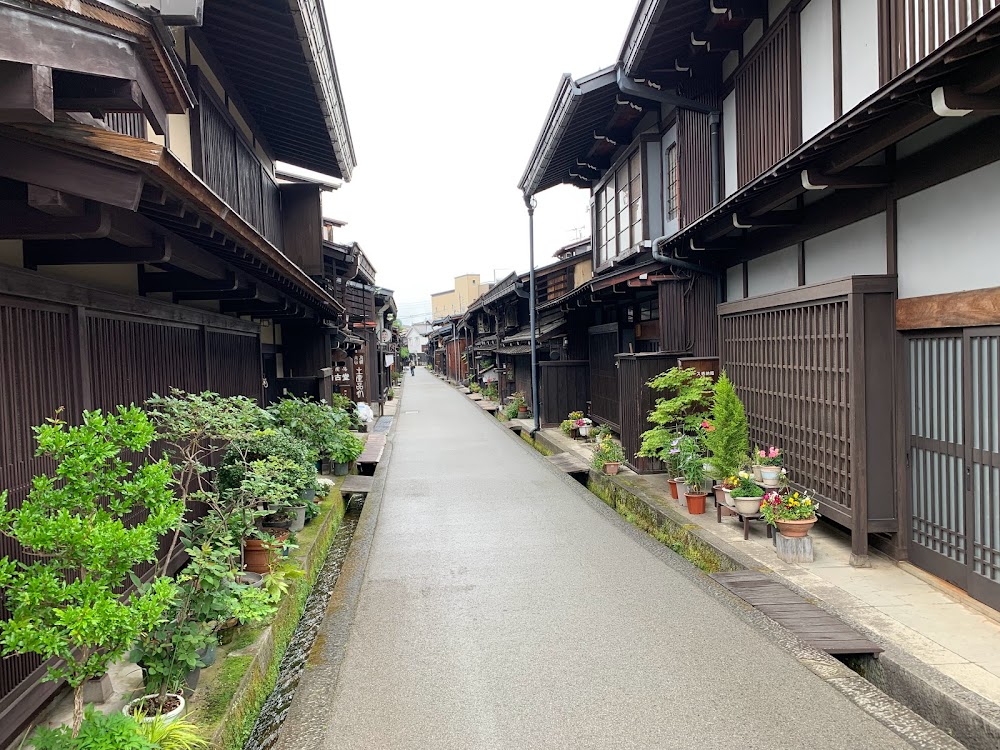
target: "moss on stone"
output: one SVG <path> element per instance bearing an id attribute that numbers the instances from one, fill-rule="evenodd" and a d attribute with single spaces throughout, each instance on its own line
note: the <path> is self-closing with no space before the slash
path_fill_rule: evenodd
<path id="1" fill-rule="evenodd" d="M 345 506 L 339 491 L 333 490 L 319 504 L 322 512 L 318 518 L 297 535 L 299 546 L 290 555 L 308 571 L 306 576 L 292 582 L 269 626 L 241 627 L 230 645 L 220 649 L 217 664 L 203 672 L 201 686 L 189 702 L 190 718 L 212 737 L 212 747 L 216 750 L 239 750 L 244 746 L 263 705 L 276 683 L 281 660 L 304 610 L 305 602 L 324 563 L 344 514 Z M 252 653 L 239 653 L 247 649 L 253 649 Z"/>

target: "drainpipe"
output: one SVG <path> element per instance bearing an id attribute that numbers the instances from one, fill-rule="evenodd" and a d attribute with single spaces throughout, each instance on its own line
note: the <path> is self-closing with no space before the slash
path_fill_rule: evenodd
<path id="1" fill-rule="evenodd" d="M 721 200 L 721 173 L 720 154 L 721 150 L 720 135 L 720 127 L 721 118 L 719 111 L 714 111 L 709 114 L 710 142 L 710 162 L 712 207 L 718 205 Z"/>
<path id="2" fill-rule="evenodd" d="M 533 196 L 525 194 L 524 201 L 527 209 L 529 221 L 529 313 L 530 335 L 532 404 L 533 426 L 531 433 L 532 436 L 540 430 L 538 379 L 537 343 L 536 330 L 536 277 L 534 255 L 534 210 L 537 204 Z"/>

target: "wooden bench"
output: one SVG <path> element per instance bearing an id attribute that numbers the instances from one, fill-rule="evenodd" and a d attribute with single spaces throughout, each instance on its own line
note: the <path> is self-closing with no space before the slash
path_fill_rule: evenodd
<path id="1" fill-rule="evenodd" d="M 350 475 L 345 478 L 340 487 L 340 491 L 343 496 L 348 497 L 355 494 L 366 495 L 370 493 L 372 489 L 374 478 L 370 476 L 358 475 Z"/>
<path id="2" fill-rule="evenodd" d="M 868 639 L 838 618 L 804 599 L 786 586 L 763 574 L 750 571 L 712 573 L 711 578 L 764 614 L 792 632 L 803 641 L 816 648 L 830 654 L 867 654 L 877 657 L 883 650 L 880 646 Z"/>
<path id="3" fill-rule="evenodd" d="M 568 474 L 589 474 L 590 467 L 584 461 L 574 454 L 565 452 L 556 454 L 546 457 L 548 461 L 562 471 Z"/>
<path id="4" fill-rule="evenodd" d="M 380 461 L 386 445 L 386 435 L 379 433 L 373 433 L 369 435 L 362 453 L 357 459 L 357 463 L 360 473 L 366 476 L 371 476 Z"/>

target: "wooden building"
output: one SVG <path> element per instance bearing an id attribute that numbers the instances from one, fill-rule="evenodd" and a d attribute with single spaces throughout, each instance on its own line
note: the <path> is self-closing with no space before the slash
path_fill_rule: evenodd
<path id="1" fill-rule="evenodd" d="M 352 340 L 343 300 L 326 275 L 319 193 L 350 178 L 355 160 L 321 1 L 206 0 L 203 18 L 163 17 L 130 3 L 0 0 L 0 486 L 11 491 L 9 502 L 21 502 L 33 476 L 51 469 L 35 455 L 31 429 L 63 407 L 71 418 L 84 410 L 139 402 L 175 387 L 268 399 L 284 389 L 321 395 L 332 382 L 332 347 Z M 39 681 L 46 667 L 28 656 L 0 660 L 0 746 L 4 746 L 59 686 Z M 279 160 L 332 176 L 329 182 L 281 182 L 273 165 Z M 8 541 L 0 540 L 0 554 L 19 554 Z"/>
<path id="2" fill-rule="evenodd" d="M 989 244 L 1000 170 L 996 89 L 1000 81 L 1000 2 L 951 0 L 643 0 L 637 10 L 615 65 L 583 79 L 563 79 L 519 187 L 529 196 L 563 182 L 592 191 L 595 288 L 645 267 L 657 290 L 660 354 L 717 354 L 747 405 L 753 441 L 782 445 L 793 481 L 819 493 L 825 517 L 851 532 L 854 564 L 865 565 L 869 543 L 926 569 L 1000 608 L 1000 359 L 1000 266 Z M 593 416 L 612 422 L 616 391 L 621 402 L 637 397 L 608 366 L 612 351 L 628 351 L 621 325 L 622 303 L 609 295 L 597 299 L 591 365 Z M 700 289 L 681 323 L 677 294 L 662 289 L 678 283 Z M 596 327 L 604 307 L 619 326 L 617 333 Z"/>

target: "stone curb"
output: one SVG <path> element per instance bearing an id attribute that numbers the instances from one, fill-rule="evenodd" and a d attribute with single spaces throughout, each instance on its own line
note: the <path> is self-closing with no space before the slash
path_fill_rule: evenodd
<path id="1" fill-rule="evenodd" d="M 560 476 L 593 508 L 615 523 L 620 524 L 635 541 L 688 578 L 697 582 L 704 591 L 748 622 L 767 633 L 768 638 L 871 716 L 915 747 L 930 750 L 995 750 L 999 745 L 982 720 L 961 703 L 968 692 L 938 672 L 940 679 L 954 684 L 949 690 L 903 666 L 908 657 L 889 647 L 877 661 L 895 680 L 891 688 L 902 691 L 898 700 L 833 657 L 806 644 L 789 631 L 728 591 L 678 554 L 626 521 L 599 496 L 546 461 L 534 447 L 534 442 L 553 452 L 563 452 L 563 448 L 542 433 L 537 433 L 530 442 L 519 437 L 493 417 L 476 408 L 498 428 L 511 435 L 554 473 Z M 627 475 L 612 477 L 590 471 L 587 486 L 605 484 L 641 503 L 661 524 L 665 521 L 682 528 L 714 551 L 735 569 L 750 569 L 776 576 L 773 571 L 696 525 L 690 524 L 678 510 L 661 504 L 642 490 L 627 483 Z M 782 583 L 819 606 L 857 626 L 855 622 L 780 577 Z M 948 711 L 930 712 L 935 724 L 915 709 L 927 709 L 927 700 L 910 700 L 919 697 L 932 697 L 931 704 Z M 868 637 L 879 642 L 868 629 L 858 627 Z"/>
<path id="2" fill-rule="evenodd" d="M 372 489 L 366 499 L 348 551 L 326 609 L 326 613 L 280 733 L 274 746 L 274 750 L 324 750 L 335 745 L 326 735 L 327 730 L 323 723 L 315 721 L 314 717 L 326 714 L 337 690 L 339 673 L 345 658 L 376 529 L 393 450 L 392 437 L 402 413 L 401 405 L 405 397 L 405 388 L 389 431 L 383 456 L 375 471 Z"/>

